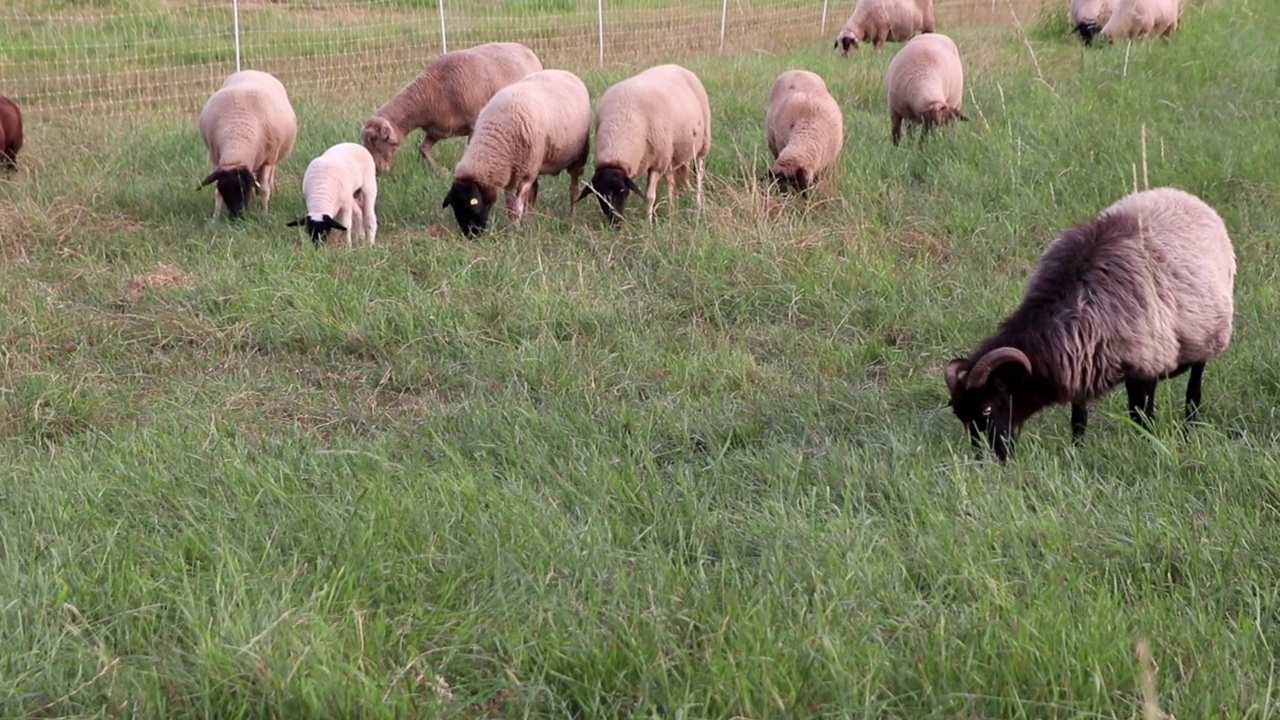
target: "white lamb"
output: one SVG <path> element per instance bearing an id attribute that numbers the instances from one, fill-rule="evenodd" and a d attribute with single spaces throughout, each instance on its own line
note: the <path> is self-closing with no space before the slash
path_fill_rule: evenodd
<path id="1" fill-rule="evenodd" d="M 254 70 L 244 70 L 231 75 L 207 101 L 200 114 L 199 126 L 213 170 L 204 180 L 200 187 L 217 182 L 213 217 L 217 219 L 224 202 L 233 217 L 239 216 L 257 188 L 265 213 L 268 209 L 276 168 L 292 151 L 297 135 L 297 119 L 284 87 L 277 78 L 267 73 Z"/>
<path id="2" fill-rule="evenodd" d="M 561 70 L 542 70 L 531 74 L 497 92 L 481 111 L 465 151 L 455 169 L 453 182 L 441 205 L 452 208 L 460 227 L 466 237 L 474 237 L 486 228 L 490 211 L 496 203 L 499 190 L 505 191 L 507 210 L 513 227 L 518 227 L 525 212 L 533 207 L 537 199 L 539 177 L 568 171 L 570 176 L 570 210 L 572 214 L 579 182 L 588 158 L 591 109 L 589 92 L 582 80 L 572 73 Z"/>
<path id="3" fill-rule="evenodd" d="M 853 12 L 837 36 L 833 47 L 841 49 L 843 55 L 847 55 L 851 49 L 856 49 L 861 42 L 871 41 L 878 53 L 885 42 L 905 42 L 918 32 L 931 33 L 935 31 L 933 0 L 858 0 Z"/>
<path id="4" fill-rule="evenodd" d="M 606 217 L 615 225 L 621 222 L 628 193 L 641 193 L 632 178 L 640 174 L 648 174 L 645 195 L 647 203 L 646 216 L 650 223 L 654 219 L 658 180 L 665 177 L 669 204 L 673 203 L 676 180 L 687 185 L 690 164 L 696 172 L 696 204 L 701 209 L 705 159 L 711 147 L 711 120 L 709 99 L 699 77 L 679 65 L 667 64 L 648 69 L 610 87 L 600 99 L 596 120 L 596 151 L 594 175 L 579 199 L 590 193 L 595 194 Z"/>
<path id="5" fill-rule="evenodd" d="M 332 229 L 345 233 L 347 247 L 352 246 L 352 235 L 364 236 L 369 245 L 374 245 L 378 226 L 375 209 L 377 193 L 376 169 L 371 153 L 360 144 L 346 142 L 335 145 L 309 163 L 303 178 L 303 192 L 308 214 L 285 224 L 290 227 L 305 226 L 314 244 L 320 246 Z"/>

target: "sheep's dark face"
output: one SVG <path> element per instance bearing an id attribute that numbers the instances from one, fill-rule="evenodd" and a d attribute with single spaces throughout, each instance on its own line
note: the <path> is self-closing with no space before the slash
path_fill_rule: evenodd
<path id="1" fill-rule="evenodd" d="M 613 226 L 617 226 L 622 222 L 626 201 L 630 193 L 641 193 L 640 189 L 624 171 L 616 167 L 606 166 L 597 168 L 588 186 L 584 188 L 578 199 L 583 199 L 594 193 L 605 216 Z"/>
<path id="2" fill-rule="evenodd" d="M 216 183 L 216 190 L 222 198 L 232 218 L 240 217 L 252 196 L 257 183 L 252 171 L 245 167 L 239 167 L 216 170 L 204 179 L 201 188 L 211 183 Z"/>
<path id="3" fill-rule="evenodd" d="M 452 207 L 454 215 L 463 234 L 468 238 L 474 238 L 486 229 L 490 212 L 498 199 L 496 189 L 483 186 L 472 180 L 455 180 L 445 197 L 441 207 Z"/>
<path id="4" fill-rule="evenodd" d="M 769 181 L 776 183 L 783 191 L 795 191 L 805 194 L 812 185 L 812 179 L 806 169 L 800 168 L 793 173 L 789 173 L 775 169 L 771 169 L 769 173 Z"/>
<path id="5" fill-rule="evenodd" d="M 308 233 L 314 245 L 318 247 L 324 244 L 331 230 L 347 231 L 348 229 L 328 214 L 324 214 L 319 220 L 314 219 L 308 215 L 286 223 L 288 227 L 304 226 Z"/>
<path id="6" fill-rule="evenodd" d="M 856 50 L 859 45 L 858 39 L 851 35 L 840 35 L 837 39 L 833 48 L 839 48 L 843 55 L 847 55 L 852 50 Z"/>
<path id="7" fill-rule="evenodd" d="M 1028 415 L 1029 406 L 1016 402 L 1030 380 L 1030 365 L 1025 356 L 1013 348 L 1000 348 L 986 354 L 971 365 L 969 359 L 959 358 L 951 361 L 946 368 L 946 380 L 950 394 L 949 404 L 957 418 L 962 422 L 973 446 L 981 454 L 984 447 L 994 452 L 1002 463 L 1013 453 L 1013 446 Z"/>

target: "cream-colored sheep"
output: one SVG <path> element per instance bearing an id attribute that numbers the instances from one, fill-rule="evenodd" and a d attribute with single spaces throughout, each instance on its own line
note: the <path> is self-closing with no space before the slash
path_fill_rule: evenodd
<path id="1" fill-rule="evenodd" d="M 442 54 L 428 64 L 419 76 L 399 91 L 367 120 L 362 131 L 362 142 L 373 154 L 378 171 L 389 171 L 393 158 L 410 132 L 421 127 L 424 135 L 419 153 L 438 171 L 443 169 L 430 155 L 434 143 L 447 138 L 470 135 L 481 110 L 497 91 L 543 68 L 540 59 L 525 45 L 514 42 L 494 42 Z"/>
<path id="2" fill-rule="evenodd" d="M 1079 34 L 1086 44 L 1092 44 L 1093 38 L 1106 23 L 1109 19 L 1111 14 L 1111 0 L 1070 0 L 1068 11 L 1068 20 L 1072 29 Z"/>
<path id="3" fill-rule="evenodd" d="M 905 42 L 918 32 L 931 33 L 935 31 L 933 0 L 858 0 L 853 12 L 837 36 L 833 47 L 841 49 L 843 55 L 847 55 L 851 49 L 856 49 L 861 42 L 871 41 L 878 52 L 885 42 Z"/>
<path id="4" fill-rule="evenodd" d="M 814 182 L 827 174 L 835 165 L 843 144 L 843 124 L 842 111 L 821 77 L 807 70 L 790 70 L 779 75 L 772 84 L 765 118 L 767 143 L 775 160 L 770 169 L 770 176 L 781 184 L 805 191 Z"/>
<path id="5" fill-rule="evenodd" d="M 287 223 L 290 227 L 305 226 L 313 242 L 320 246 L 331 229 L 344 232 L 348 248 L 352 245 L 352 235 L 363 236 L 370 245 L 374 245 L 378 226 L 375 209 L 377 196 L 376 168 L 371 153 L 360 144 L 346 142 L 335 145 L 309 163 L 303 178 L 303 194 L 308 214 Z"/>
<path id="6" fill-rule="evenodd" d="M 572 215 L 580 179 L 588 159 L 591 107 L 589 92 L 582 80 L 572 73 L 561 70 L 542 70 L 528 75 L 521 80 L 498 91 L 480 113 L 468 145 L 454 172 L 454 181 L 441 206 L 451 207 L 465 236 L 472 237 L 483 231 L 500 190 L 505 191 L 507 210 L 513 226 L 518 226 L 525 212 L 536 203 L 539 176 L 556 175 L 567 169 L 570 176 L 570 211 Z"/>
<path id="7" fill-rule="evenodd" d="M 199 127 L 213 170 L 202 182 L 201 187 L 217 182 L 213 218 L 220 214 L 224 201 L 233 218 L 245 209 L 255 188 L 261 199 L 263 211 L 267 211 L 277 166 L 292 152 L 297 136 L 297 119 L 284 87 L 277 78 L 267 73 L 254 70 L 244 70 L 230 75 L 203 107 L 199 120 Z"/>
<path id="8" fill-rule="evenodd" d="M 1119 38 L 1131 38 L 1148 35 L 1159 35 L 1167 39 L 1178 29 L 1182 7 L 1182 0 L 1116 0 L 1114 11 L 1099 33 L 1109 42 Z"/>
<path id="9" fill-rule="evenodd" d="M 596 121 L 596 151 L 594 175 L 581 196 L 595 193 L 606 217 L 615 225 L 621 221 L 628 193 L 641 193 L 632 178 L 642 173 L 647 174 L 646 196 L 648 221 L 653 222 L 659 178 L 665 178 L 669 203 L 673 203 L 676 181 L 687 186 L 690 164 L 696 175 L 696 204 L 701 209 L 705 158 L 711 148 L 711 122 L 709 98 L 700 80 L 694 73 L 678 65 L 668 64 L 650 68 L 610 87 L 599 100 Z"/>
<path id="10" fill-rule="evenodd" d="M 891 134 L 894 145 L 900 142 L 902 120 L 921 125 L 925 133 L 937 125 L 947 125 L 957 119 L 967 121 L 962 112 L 963 98 L 963 68 L 958 50 L 952 39 L 942 33 L 928 33 L 913 38 L 892 58 L 886 73 L 887 101 L 892 123 Z"/>

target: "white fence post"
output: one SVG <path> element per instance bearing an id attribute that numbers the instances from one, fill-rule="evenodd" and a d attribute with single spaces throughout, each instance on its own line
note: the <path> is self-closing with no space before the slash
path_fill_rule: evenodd
<path id="1" fill-rule="evenodd" d="M 239 18 L 238 7 L 238 0 L 232 0 L 233 16 L 233 25 L 236 68 L 237 73 L 241 70 L 241 42 Z"/>
<path id="2" fill-rule="evenodd" d="M 727 18 L 727 14 L 728 0 L 722 0 L 722 12 L 720 29 L 719 46 L 720 51 L 723 52 L 724 48 Z"/>
<path id="3" fill-rule="evenodd" d="M 604 65 L 604 56 L 605 48 L 604 27 L 603 0 L 597 0 L 598 20 L 599 57 L 599 63 L 602 68 Z"/>
<path id="4" fill-rule="evenodd" d="M 823 0 L 821 23 L 821 33 L 825 36 L 826 31 L 828 12 L 828 4 L 829 0 Z"/>
<path id="5" fill-rule="evenodd" d="M 437 0 L 438 6 L 440 27 L 442 47 L 442 54 L 447 51 L 447 37 L 444 0 Z"/>

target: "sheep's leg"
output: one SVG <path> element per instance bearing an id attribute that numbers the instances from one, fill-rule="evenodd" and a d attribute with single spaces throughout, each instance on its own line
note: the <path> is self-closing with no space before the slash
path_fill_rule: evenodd
<path id="1" fill-rule="evenodd" d="M 1125 383 L 1128 396 L 1128 412 L 1131 420 L 1146 430 L 1151 432 L 1154 419 L 1154 395 L 1158 380 L 1148 380 L 1126 379 Z"/>
<path id="2" fill-rule="evenodd" d="M 571 220 L 574 216 L 576 208 L 576 203 L 580 190 L 580 179 L 581 171 L 577 172 L 570 171 L 569 200 L 570 203 L 569 214 Z"/>
<path id="3" fill-rule="evenodd" d="M 429 165 L 433 171 L 440 172 L 445 169 L 438 163 L 431 154 L 434 144 L 434 140 L 424 132 L 423 139 L 419 149 L 420 155 Z"/>
<path id="4" fill-rule="evenodd" d="M 679 174 L 679 170 L 670 172 L 666 177 L 667 200 L 670 214 L 675 212 L 675 196 L 676 184 Z"/>
<path id="5" fill-rule="evenodd" d="M 696 175 L 696 202 L 697 208 L 701 211 L 703 204 L 703 178 L 705 171 L 705 158 L 699 157 L 694 160 Z"/>
<path id="6" fill-rule="evenodd" d="M 212 219 L 217 220 L 223 209 L 224 202 L 220 192 L 215 189 L 214 193 L 215 197 Z"/>
<path id="7" fill-rule="evenodd" d="M 535 209 L 539 191 L 539 178 L 535 176 L 526 193 L 526 210 L 531 211 Z"/>
<path id="8" fill-rule="evenodd" d="M 1186 424 L 1190 425 L 1199 421 L 1199 408 L 1201 403 L 1202 377 L 1205 365 L 1204 361 L 1190 365 L 1191 372 L 1188 379 L 1185 402 Z"/>
<path id="9" fill-rule="evenodd" d="M 893 144 L 895 147 L 899 145 L 902 133 L 902 125 L 903 117 L 895 112 L 892 114 L 891 135 Z"/>
<path id="10" fill-rule="evenodd" d="M 658 182 L 661 175 L 655 170 L 650 170 L 648 174 L 646 189 L 645 194 L 647 206 L 646 212 L 647 220 L 651 225 L 654 220 L 657 191 Z"/>
<path id="11" fill-rule="evenodd" d="M 364 236 L 367 244 L 373 245 L 375 242 L 378 224 L 375 212 L 376 197 L 377 193 L 375 189 L 369 188 L 361 189 L 360 196 L 360 202 L 363 221 Z"/>
<path id="12" fill-rule="evenodd" d="M 1088 415 L 1087 406 L 1083 403 L 1072 403 L 1071 408 L 1071 424 L 1073 440 L 1077 444 L 1081 442 L 1086 431 L 1088 420 Z"/>
<path id="13" fill-rule="evenodd" d="M 269 213 L 269 201 L 273 186 L 275 170 L 275 165 L 268 165 L 261 168 L 259 172 L 255 174 L 255 179 L 258 185 L 257 189 L 260 195 L 263 212 L 265 214 Z"/>
<path id="14" fill-rule="evenodd" d="M 358 205 L 357 206 L 354 202 L 347 207 L 345 207 L 340 211 L 338 221 L 347 228 L 345 235 L 346 245 L 349 250 L 353 246 L 353 236 L 362 232 L 361 223 L 363 222 L 362 213 Z"/>

